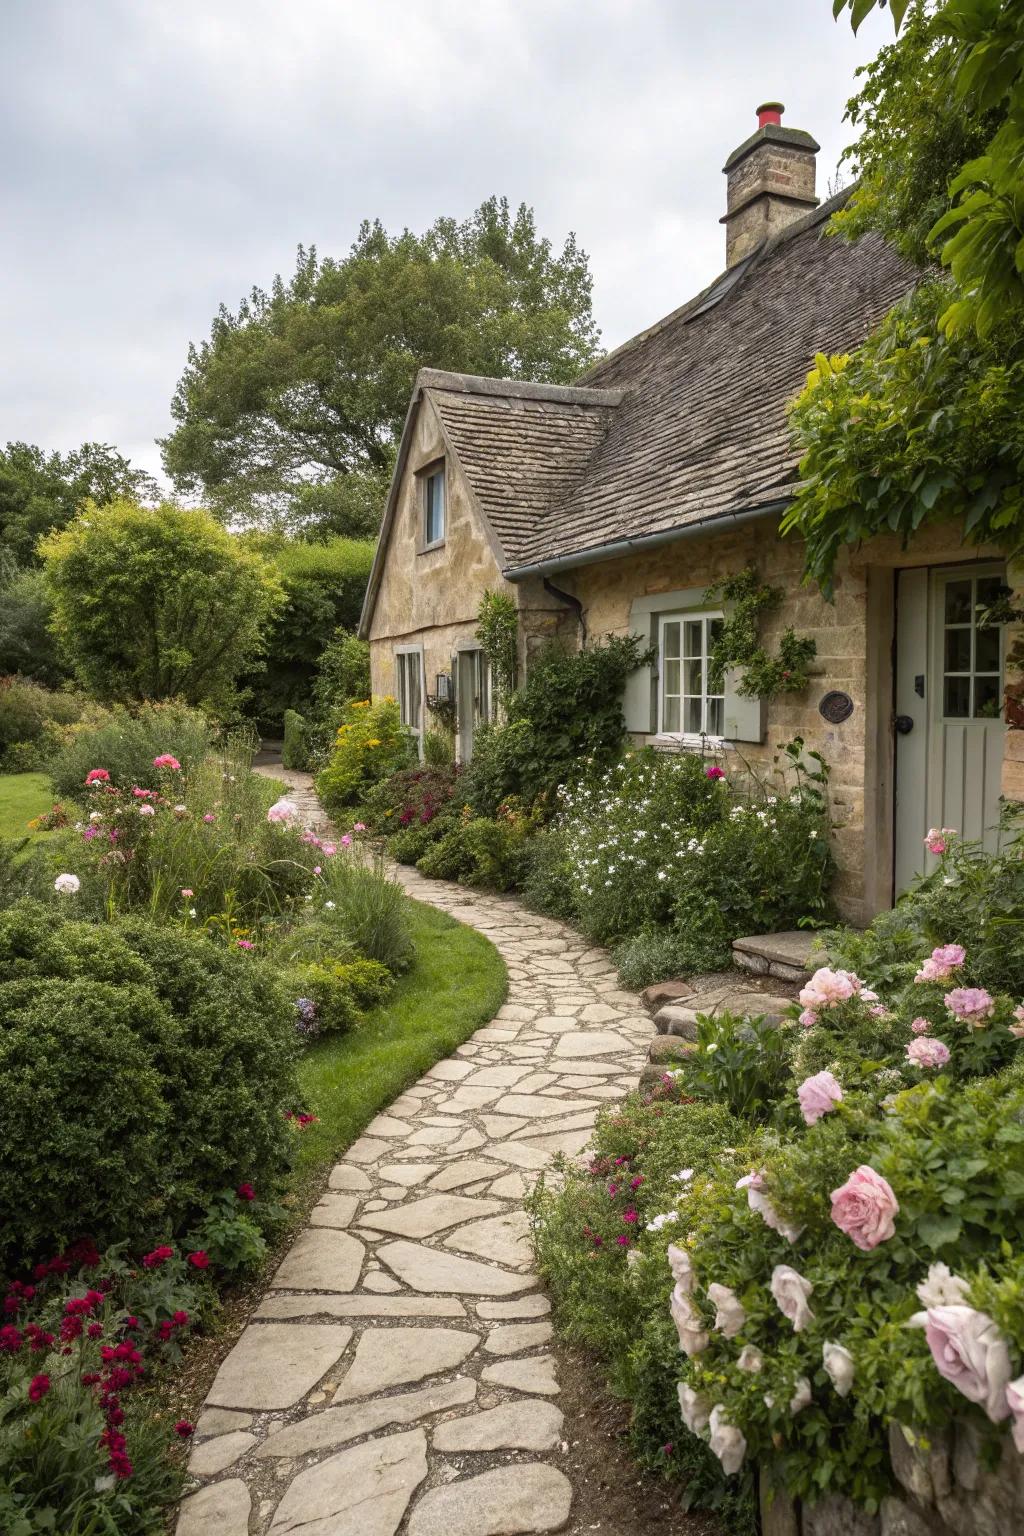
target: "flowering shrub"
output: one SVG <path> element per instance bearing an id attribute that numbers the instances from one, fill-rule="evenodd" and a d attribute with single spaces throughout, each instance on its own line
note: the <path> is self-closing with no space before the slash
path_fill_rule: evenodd
<path id="1" fill-rule="evenodd" d="M 134 712 L 118 706 L 101 714 L 100 720 L 72 728 L 65 743 L 47 767 L 58 797 L 81 801 L 88 772 L 102 766 L 107 771 L 110 783 L 127 793 L 135 785 L 151 783 L 155 758 L 170 752 L 181 764 L 181 781 L 184 785 L 210 752 L 215 732 L 206 715 L 181 703 L 143 703 Z"/>
<path id="2" fill-rule="evenodd" d="M 524 813 L 519 805 L 513 802 L 505 802 L 499 808 L 496 818 L 472 817 L 467 811 L 440 840 L 432 844 L 417 861 L 417 869 L 432 878 L 457 880 L 470 886 L 505 891 L 518 885 L 522 876 L 526 843 L 536 826 L 535 818 Z"/>
<path id="3" fill-rule="evenodd" d="M 0 1529 L 12 1536 L 29 1536 L 47 1531 L 149 1532 L 159 1520 L 159 1506 L 171 1499 L 178 1479 L 174 1466 L 166 1460 L 167 1430 L 147 1415 L 138 1393 L 179 1356 L 182 1339 L 209 1307 L 209 1293 L 199 1274 L 172 1245 L 162 1244 L 138 1263 L 116 1248 L 101 1254 L 88 1239 L 38 1265 L 31 1275 L 7 1284 L 0 1338 Z M 184 1420 L 174 1429 L 179 1438 L 192 1432 Z"/>
<path id="4" fill-rule="evenodd" d="M 360 811 L 375 832 L 388 838 L 388 852 L 400 862 L 416 863 L 433 843 L 440 840 L 458 822 L 461 805 L 458 795 L 462 770 L 457 766 L 437 767 L 422 766 L 399 771 L 370 788 Z"/>
<path id="5" fill-rule="evenodd" d="M 374 701 L 355 701 L 345 706 L 330 758 L 316 778 L 317 793 L 330 814 L 335 815 L 346 807 L 358 803 L 376 782 L 409 765 L 415 754 L 412 738 L 401 725 L 398 704 L 393 698 L 385 697 Z"/>
<path id="6" fill-rule="evenodd" d="M 4 1176 L 0 1183 L 0 1268 L 92 1231 L 103 1243 L 181 1229 L 218 1189 L 246 1174 L 268 1184 L 283 1167 L 289 1142 L 280 1112 L 293 1100 L 296 1045 L 291 1003 L 277 977 L 252 957 L 204 944 L 169 927 L 129 918 L 98 925 L 76 920 L 62 907 L 23 902 L 0 914 L 0 1141 L 4 1149 Z"/>

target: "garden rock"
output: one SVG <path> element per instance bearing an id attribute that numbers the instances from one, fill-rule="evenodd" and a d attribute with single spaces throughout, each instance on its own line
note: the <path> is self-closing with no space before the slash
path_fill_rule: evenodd
<path id="1" fill-rule="evenodd" d="M 827 964 L 827 955 L 817 934 L 807 930 L 789 930 L 770 934 L 734 939 L 732 947 L 734 965 L 758 975 L 771 976 L 794 983 L 802 983 L 820 966 Z"/>
<path id="2" fill-rule="evenodd" d="M 427 1475 L 426 1438 L 422 1430 L 417 1430 L 372 1441 L 340 1453 L 296 1475 L 285 1493 L 270 1528 L 271 1536 L 288 1536 L 301 1532 L 303 1536 L 394 1536 L 414 1492 Z"/>
<path id="3" fill-rule="evenodd" d="M 301 1234 L 279 1267 L 272 1282 L 272 1287 L 278 1289 L 301 1289 L 321 1291 L 351 1291 L 359 1278 L 365 1251 L 362 1243 L 346 1232 L 330 1227 L 311 1227 Z"/>
<path id="4" fill-rule="evenodd" d="M 539 1451 L 554 1449 L 560 1442 L 564 1416 L 552 1402 L 529 1399 L 508 1403 L 487 1411 L 444 1422 L 434 1431 L 433 1442 L 436 1449 L 448 1452 L 478 1452 L 508 1449 Z"/>
<path id="5" fill-rule="evenodd" d="M 562 1473 L 542 1462 L 495 1469 L 484 1474 L 430 1490 L 414 1509 L 409 1526 L 409 1536 L 521 1536 L 558 1530 L 568 1520 L 572 1496 L 571 1485 Z"/>
<path id="6" fill-rule="evenodd" d="M 394 1328 L 368 1328 L 360 1338 L 353 1361 L 335 1396 L 336 1401 L 365 1396 L 449 1370 L 461 1364 L 474 1350 L 479 1342 L 478 1334 L 447 1328 L 398 1327 Z"/>
<path id="7" fill-rule="evenodd" d="M 256 1454 L 259 1458 L 298 1457 L 314 1451 L 328 1449 L 394 1424 L 408 1424 L 437 1413 L 470 1403 L 476 1398 L 477 1382 L 463 1376 L 451 1382 L 339 1409 L 331 1408 L 271 1433 Z"/>
<path id="8" fill-rule="evenodd" d="M 693 988 L 690 982 L 682 977 L 655 983 L 643 989 L 639 995 L 645 1007 L 653 1014 L 663 1005 L 678 1002 L 693 995 Z"/>
<path id="9" fill-rule="evenodd" d="M 330 1324 L 267 1324 L 248 1327 L 220 1367 L 207 1400 L 213 1406 L 260 1410 L 285 1409 L 300 1400 L 339 1359 L 352 1337 L 352 1327 Z"/>
<path id="10" fill-rule="evenodd" d="M 216 1531 L 218 1536 L 248 1536 L 251 1501 L 249 1490 L 244 1482 L 238 1479 L 231 1479 L 209 1485 L 186 1499 L 182 1505 L 177 1528 L 177 1536 L 209 1536 L 210 1531 Z"/>

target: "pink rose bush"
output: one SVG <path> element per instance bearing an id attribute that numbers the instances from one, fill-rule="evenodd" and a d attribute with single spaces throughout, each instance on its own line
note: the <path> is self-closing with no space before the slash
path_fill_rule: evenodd
<path id="1" fill-rule="evenodd" d="M 852 972 L 823 967 L 818 969 L 799 993 L 799 1002 L 804 1010 L 809 1010 L 817 1014 L 834 1007 L 855 997 L 866 1003 L 877 1002 L 877 994 L 867 987 L 865 983 Z"/>
<path id="2" fill-rule="evenodd" d="M 916 1316 L 913 1322 L 924 1327 L 926 1340 L 939 1373 L 970 1401 L 979 1405 L 994 1424 L 1010 1416 L 1012 1410 L 1007 1400 L 1011 1371 L 1008 1346 L 991 1317 L 967 1305 L 953 1304 L 930 1307 L 925 1314 Z"/>
<path id="3" fill-rule="evenodd" d="M 951 839 L 956 836 L 956 829 L 944 827 L 942 828 L 930 828 L 924 840 L 924 845 L 927 851 L 933 855 L 940 856 L 948 851 Z"/>
<path id="4" fill-rule="evenodd" d="M 995 1010 L 995 1001 L 985 988 L 968 987 L 955 989 L 944 996 L 945 1006 L 953 1016 L 973 1029 L 985 1028 Z"/>
<path id="5" fill-rule="evenodd" d="M 905 1052 L 907 1060 L 911 1065 L 923 1069 L 935 1069 L 946 1065 L 950 1059 L 950 1051 L 942 1041 L 927 1035 L 922 1035 L 908 1043 Z"/>
<path id="6" fill-rule="evenodd" d="M 958 944 L 949 944 L 933 949 L 931 956 L 924 962 L 914 978 L 915 983 L 947 981 L 954 971 L 962 967 L 966 957 L 964 948 Z"/>
<path id="7" fill-rule="evenodd" d="M 899 1205 L 889 1183 L 868 1165 L 860 1165 L 849 1177 L 844 1185 L 831 1193 L 832 1221 L 862 1250 L 871 1251 L 881 1243 L 890 1240 L 895 1232 L 895 1217 L 899 1211 Z"/>

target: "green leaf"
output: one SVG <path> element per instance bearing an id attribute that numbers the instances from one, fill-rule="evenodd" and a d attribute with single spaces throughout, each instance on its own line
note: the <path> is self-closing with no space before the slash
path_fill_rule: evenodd
<path id="1" fill-rule="evenodd" d="M 937 1250 L 957 1240 L 961 1233 L 962 1225 L 960 1217 L 950 1212 L 930 1214 L 920 1219 L 917 1224 L 917 1233 L 926 1246 L 933 1250 Z"/>

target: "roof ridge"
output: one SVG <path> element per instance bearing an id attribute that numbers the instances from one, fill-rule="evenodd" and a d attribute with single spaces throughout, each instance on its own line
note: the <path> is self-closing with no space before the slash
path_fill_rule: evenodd
<path id="1" fill-rule="evenodd" d="M 704 288 L 676 309 L 612 349 L 580 375 L 580 383 L 597 373 L 610 361 L 621 356 L 699 308 L 720 284 L 734 274 L 736 280 L 743 275 L 743 269 L 756 264 L 783 244 L 826 220 L 845 203 L 856 189 L 856 181 L 801 217 L 796 218 L 775 234 L 758 245 L 738 265 L 740 272 L 727 267 Z"/>
<path id="2" fill-rule="evenodd" d="M 433 389 L 470 395 L 504 397 L 539 400 L 572 405 L 599 406 L 614 407 L 621 403 L 625 393 L 623 389 L 603 389 L 572 385 L 559 385 L 452 372 L 429 368 L 421 368 L 416 375 L 414 390 Z"/>

